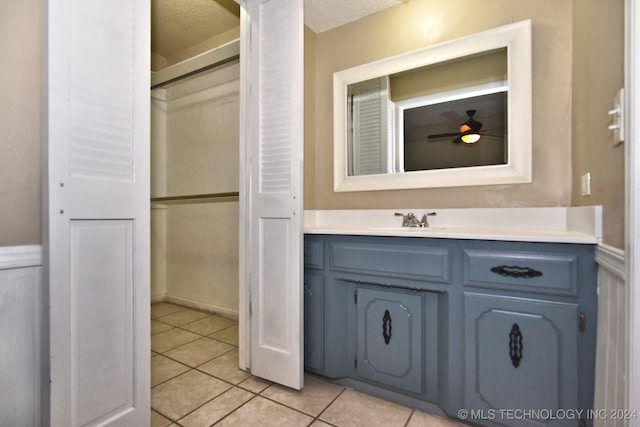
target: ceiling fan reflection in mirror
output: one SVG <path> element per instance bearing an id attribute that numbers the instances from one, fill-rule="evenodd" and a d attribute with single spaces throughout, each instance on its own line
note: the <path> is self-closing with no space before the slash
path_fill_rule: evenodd
<path id="1" fill-rule="evenodd" d="M 428 139 L 435 139 L 449 137 L 456 137 L 450 142 L 459 143 L 463 142 L 467 144 L 473 144 L 479 141 L 482 136 L 491 136 L 498 137 L 498 135 L 492 135 L 481 130 L 483 125 L 483 124 L 473 118 L 477 111 L 475 110 L 468 110 L 466 113 L 469 119 L 460 125 L 457 132 L 434 134 L 428 135 Z"/>

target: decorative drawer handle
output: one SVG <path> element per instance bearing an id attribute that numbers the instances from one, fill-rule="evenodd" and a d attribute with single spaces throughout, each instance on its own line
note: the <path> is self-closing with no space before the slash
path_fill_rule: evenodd
<path id="1" fill-rule="evenodd" d="M 537 277 L 542 276 L 543 273 L 534 269 L 527 267 L 512 266 L 508 266 L 502 265 L 502 266 L 491 267 L 491 272 L 504 276 L 516 278 L 533 278 Z"/>
<path id="2" fill-rule="evenodd" d="M 513 323 L 509 336 L 509 354 L 513 365 L 516 369 L 518 367 L 523 355 L 522 354 L 523 345 L 522 343 L 523 337 L 519 327 L 517 323 Z"/>
<path id="3" fill-rule="evenodd" d="M 392 327 L 391 323 L 391 318 L 390 314 L 388 310 L 385 310 L 385 312 L 383 318 L 383 337 L 386 345 L 388 345 L 390 341 L 391 337 L 391 333 Z"/>

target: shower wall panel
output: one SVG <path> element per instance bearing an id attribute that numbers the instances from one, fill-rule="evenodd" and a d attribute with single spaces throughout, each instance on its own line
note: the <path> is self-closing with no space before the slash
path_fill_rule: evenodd
<path id="1" fill-rule="evenodd" d="M 239 154 L 239 69 L 237 61 L 167 86 L 164 122 L 164 134 L 158 130 L 158 140 L 164 151 L 158 157 L 165 156 L 164 193 L 155 196 L 183 196 L 238 192 Z M 238 198 L 232 200 L 211 198 L 208 202 L 187 201 L 176 204 L 167 204 L 154 215 L 158 220 L 152 231 L 157 231 L 156 242 L 157 253 L 153 262 L 164 263 L 166 300 L 236 316 L 238 309 Z M 164 261 L 160 249 L 165 244 Z M 152 269 L 160 278 L 159 268 Z M 160 220 L 165 220 L 163 230 Z M 155 183 L 156 188 L 161 188 L 161 184 Z"/>

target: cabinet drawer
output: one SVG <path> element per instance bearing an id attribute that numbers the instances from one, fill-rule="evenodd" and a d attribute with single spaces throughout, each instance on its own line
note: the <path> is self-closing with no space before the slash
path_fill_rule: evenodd
<path id="1" fill-rule="evenodd" d="M 321 240 L 312 240 L 305 237 L 304 244 L 304 268 L 319 269 L 324 269 L 324 242 Z"/>
<path id="2" fill-rule="evenodd" d="M 450 257 L 448 248 L 408 246 L 385 244 L 378 244 L 374 245 L 358 243 L 337 242 L 331 244 L 331 269 L 335 271 L 353 272 L 371 275 L 391 277 L 433 282 L 448 283 L 450 279 Z"/>
<path id="3" fill-rule="evenodd" d="M 464 284 L 488 288 L 505 289 L 544 293 L 571 295 L 577 295 L 578 256 L 569 254 L 544 254 L 532 252 L 506 252 L 468 249 L 464 251 Z"/>

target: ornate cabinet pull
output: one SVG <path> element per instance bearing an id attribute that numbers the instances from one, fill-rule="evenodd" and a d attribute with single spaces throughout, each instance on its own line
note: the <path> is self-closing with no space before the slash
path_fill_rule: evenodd
<path id="1" fill-rule="evenodd" d="M 516 278 L 533 278 L 537 277 L 542 276 L 542 272 L 536 270 L 528 267 L 508 266 L 503 265 L 501 266 L 497 266 L 490 269 L 492 273 L 498 274 L 504 276 Z"/>
<path id="2" fill-rule="evenodd" d="M 388 345 L 390 341 L 391 337 L 391 333 L 392 327 L 391 322 L 391 318 L 390 314 L 388 310 L 385 310 L 385 312 L 383 318 L 383 337 L 385 341 L 385 344 Z"/>
<path id="3" fill-rule="evenodd" d="M 517 368 L 522 358 L 522 352 L 523 346 L 522 341 L 523 337 L 521 333 L 520 329 L 517 323 L 514 323 L 511 329 L 509 336 L 509 352 L 512 363 L 515 368 Z"/>

